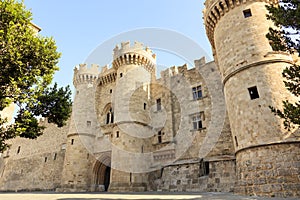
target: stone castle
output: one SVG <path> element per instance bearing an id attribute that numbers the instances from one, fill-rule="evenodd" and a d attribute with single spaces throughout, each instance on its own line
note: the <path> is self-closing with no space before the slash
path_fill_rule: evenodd
<path id="1" fill-rule="evenodd" d="M 73 83 L 76 88 L 72 116 L 67 126 L 59 128 L 44 121 L 40 122 L 47 127 L 44 134 L 35 140 L 17 138 L 11 141 L 12 146 L 8 151 L 3 153 L 0 168 L 0 191 L 38 190 L 55 190 L 60 192 L 109 191 L 115 192 L 132 191 L 199 191 L 232 192 L 248 195 L 271 196 L 300 196 L 300 136 L 298 130 L 288 131 L 284 129 L 282 121 L 270 111 L 269 106 L 280 108 L 283 100 L 297 101 L 295 97 L 285 89 L 281 72 L 289 64 L 294 62 L 291 56 L 283 52 L 274 52 L 265 36 L 272 23 L 266 19 L 266 4 L 272 3 L 277 4 L 277 0 L 205 0 L 204 18 L 207 34 L 211 44 L 215 61 L 207 63 L 204 58 L 195 61 L 194 67 L 190 68 L 186 65 L 169 68 L 161 72 L 160 78 L 156 78 L 156 54 L 139 42 L 132 43 L 124 42 L 113 50 L 113 60 L 111 67 L 87 66 L 82 64 L 74 69 Z"/>

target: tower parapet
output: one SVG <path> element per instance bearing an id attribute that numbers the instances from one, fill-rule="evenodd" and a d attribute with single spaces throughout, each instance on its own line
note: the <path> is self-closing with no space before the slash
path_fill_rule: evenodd
<path id="1" fill-rule="evenodd" d="M 144 46 L 141 42 L 136 42 L 132 45 L 131 46 L 129 41 L 125 42 L 122 42 L 120 48 L 118 44 L 114 49 L 113 58 L 113 67 L 117 69 L 121 66 L 125 65 L 129 65 L 131 64 L 144 66 L 147 71 L 151 72 L 155 71 L 156 59 L 156 55 L 149 48 Z"/>
<path id="2" fill-rule="evenodd" d="M 204 8 L 203 13 L 205 24 L 206 30 L 208 38 L 213 48 L 215 48 L 214 43 L 214 33 L 216 25 L 221 18 L 221 17 L 225 15 L 225 13 L 229 12 L 229 10 L 233 9 L 237 6 L 239 6 L 253 0 L 206 0 L 204 4 L 205 4 L 205 10 Z M 279 0 L 260 0 L 270 4 L 277 4 Z"/>
<path id="3" fill-rule="evenodd" d="M 73 81 L 74 86 L 77 87 L 78 84 L 92 84 L 97 80 L 98 76 L 99 72 L 100 74 L 100 69 L 99 65 L 93 63 L 89 69 L 86 64 L 80 64 L 74 68 L 74 72 Z"/>

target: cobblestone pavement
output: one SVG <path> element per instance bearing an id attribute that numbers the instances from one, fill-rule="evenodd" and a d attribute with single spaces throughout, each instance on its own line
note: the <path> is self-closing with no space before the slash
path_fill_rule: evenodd
<path id="1" fill-rule="evenodd" d="M 3 200 L 139 200 L 143 199 L 152 200 L 174 200 L 178 199 L 193 200 L 295 200 L 300 198 L 271 198 L 255 197 L 241 196 L 235 195 L 231 193 L 162 193 L 164 192 L 158 193 L 118 193 L 120 194 L 114 193 L 49 193 L 51 192 L 46 193 L 0 193 L 0 199 Z"/>

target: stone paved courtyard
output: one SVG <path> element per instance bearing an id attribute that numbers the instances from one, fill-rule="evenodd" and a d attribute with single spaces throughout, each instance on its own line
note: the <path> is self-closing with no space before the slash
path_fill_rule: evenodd
<path id="1" fill-rule="evenodd" d="M 231 193 L 118 193 L 58 193 L 51 193 L 53 192 L 42 193 L 36 192 L 38 193 L 0 193 L 0 199 L 3 200 L 128 200 L 142 200 L 140 199 L 157 200 L 161 199 L 164 200 L 174 200 L 178 199 L 195 200 L 295 200 L 299 198 L 273 198 L 253 197 L 241 196 L 235 195 Z"/>

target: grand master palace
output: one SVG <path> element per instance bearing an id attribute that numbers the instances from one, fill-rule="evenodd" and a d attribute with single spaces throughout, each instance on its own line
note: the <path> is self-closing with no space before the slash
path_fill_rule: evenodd
<path id="1" fill-rule="evenodd" d="M 156 56 L 152 50 L 140 42 L 123 42 L 112 49 L 113 61 L 106 66 L 80 64 L 74 70 L 73 83 L 76 88 L 71 118 L 65 127 L 59 128 L 42 119 L 40 123 L 47 127 L 43 135 L 35 140 L 17 138 L 11 141 L 11 148 L 2 154 L 0 168 L 0 191 L 18 191 L 51 190 L 62 192 L 106 191 L 115 192 L 157 191 L 232 192 L 247 195 L 286 197 L 291 196 L 300 196 L 300 136 L 298 130 L 286 131 L 281 120 L 271 112 L 269 106 L 281 108 L 283 100 L 295 101 L 299 100 L 285 89 L 281 73 L 285 67 L 297 61 L 287 53 L 273 51 L 265 35 L 273 24 L 266 17 L 266 4 L 276 4 L 278 0 L 205 0 L 204 20 L 207 36 L 211 44 L 214 60 L 207 63 L 204 57 L 194 61 L 194 66 L 175 66 L 161 71 L 159 79 L 156 75 Z"/>

